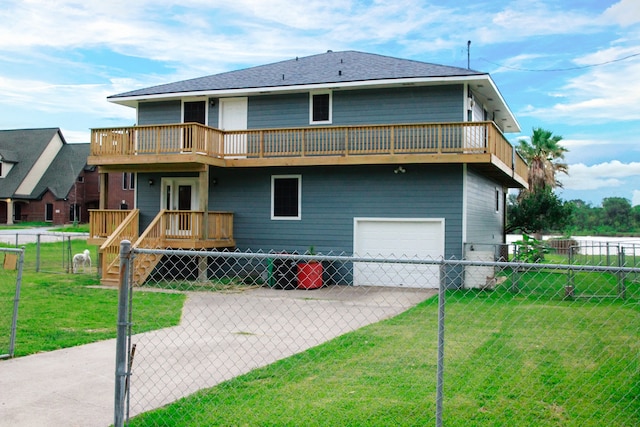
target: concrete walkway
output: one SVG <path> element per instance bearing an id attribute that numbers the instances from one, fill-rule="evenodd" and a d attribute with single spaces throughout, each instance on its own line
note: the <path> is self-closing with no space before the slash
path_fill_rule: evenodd
<path id="1" fill-rule="evenodd" d="M 304 350 L 345 333 L 400 313 L 433 295 L 435 290 L 392 288 L 329 287 L 311 291 L 298 290 L 288 291 L 260 288 L 238 293 L 189 293 L 180 326 L 137 335 L 132 339 L 136 345 L 131 388 L 131 415 L 154 409 L 197 391 Z M 92 344 L 0 362 L 0 426 L 63 426 L 104 427 L 113 423 L 115 365 L 115 339 Z"/>

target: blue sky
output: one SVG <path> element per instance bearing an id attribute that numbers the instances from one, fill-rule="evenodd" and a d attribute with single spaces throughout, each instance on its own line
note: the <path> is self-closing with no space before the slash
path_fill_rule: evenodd
<path id="1" fill-rule="evenodd" d="M 570 175 L 560 177 L 565 187 L 559 193 L 564 200 L 582 199 L 597 207 L 604 197 L 623 197 L 640 206 L 640 0 L 520 0 L 460 2 L 454 1 L 368 0 L 274 0 L 183 0 L 179 2 L 164 0 L 109 0 L 102 2 L 71 0 L 2 0 L 0 20 L 0 129 L 60 127 L 68 142 L 89 142 L 89 128 L 134 125 L 135 110 L 106 102 L 107 96 L 139 88 L 335 50 L 356 50 L 447 65 L 467 67 L 467 43 L 470 39 L 470 68 L 490 73 L 522 127 L 522 133 L 506 135 L 513 142 L 530 135 L 534 126 L 549 129 L 563 138 Z"/>

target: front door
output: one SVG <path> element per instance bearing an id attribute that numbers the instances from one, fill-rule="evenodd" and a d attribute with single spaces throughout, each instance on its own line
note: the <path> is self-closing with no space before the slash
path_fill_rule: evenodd
<path id="1" fill-rule="evenodd" d="M 198 230 L 194 228 L 196 222 L 192 212 L 200 209 L 198 201 L 197 186 L 198 182 L 198 178 L 163 178 L 162 183 L 163 190 L 162 197 L 161 206 L 169 211 L 169 218 L 166 222 L 166 229 L 167 235 L 177 235 L 184 236 L 191 235 L 195 236 Z"/>

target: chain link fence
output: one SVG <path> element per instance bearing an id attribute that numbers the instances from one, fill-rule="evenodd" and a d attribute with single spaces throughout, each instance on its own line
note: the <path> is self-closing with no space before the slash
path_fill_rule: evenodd
<path id="1" fill-rule="evenodd" d="M 14 356 L 18 314 L 24 257 L 24 249 L 0 248 L 0 282 L 0 359 L 10 358 Z"/>
<path id="2" fill-rule="evenodd" d="M 640 425 L 640 296 L 637 266 L 629 267 L 568 264 L 530 264 L 506 261 L 494 247 L 487 251 L 496 256 L 474 255 L 465 260 L 426 260 L 330 255 L 181 251 L 131 249 L 125 245 L 122 251 L 114 419 L 115 426 L 272 425 L 453 425 L 619 426 Z M 150 292 L 174 293 L 184 299 L 183 308 L 157 307 L 158 325 L 174 315 L 176 326 L 148 332 L 150 325 L 138 325 L 135 302 Z"/>
<path id="3" fill-rule="evenodd" d="M 76 273 L 97 273 L 97 247 L 87 244 L 88 233 L 32 232 L 19 231 L 14 233 L 4 232 L 0 235 L 0 244 L 8 247 L 12 246 L 16 248 L 24 247 L 29 255 L 25 260 L 25 270 L 47 273 L 74 273 L 74 256 L 88 250 L 90 260 L 81 264 L 76 263 Z"/>

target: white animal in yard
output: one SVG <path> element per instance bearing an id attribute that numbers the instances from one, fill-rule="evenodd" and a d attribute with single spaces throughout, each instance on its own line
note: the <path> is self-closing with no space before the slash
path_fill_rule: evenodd
<path id="1" fill-rule="evenodd" d="M 91 268 L 91 264 L 90 251 L 86 249 L 81 253 L 75 254 L 73 258 L 73 274 L 78 273 L 79 267 L 82 266 L 82 271 L 85 272 L 87 267 Z"/>

